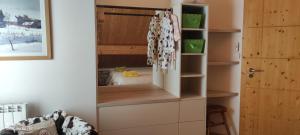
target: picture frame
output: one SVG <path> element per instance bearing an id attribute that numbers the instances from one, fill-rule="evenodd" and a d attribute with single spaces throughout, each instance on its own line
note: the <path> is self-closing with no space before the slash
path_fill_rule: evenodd
<path id="1" fill-rule="evenodd" d="M 0 60 L 45 60 L 52 59 L 52 48 L 51 15 L 51 11 L 50 0 L 0 0 L 1 5 L 0 6 Z"/>

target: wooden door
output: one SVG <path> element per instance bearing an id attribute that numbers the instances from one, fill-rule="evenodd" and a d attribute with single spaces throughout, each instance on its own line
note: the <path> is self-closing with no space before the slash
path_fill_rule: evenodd
<path id="1" fill-rule="evenodd" d="M 300 7 L 299 9 L 300 1 L 298 0 L 245 0 L 244 35 L 242 79 L 241 102 L 240 131 L 240 135 L 300 135 Z M 253 72 L 255 70 L 258 72 L 250 73 L 250 68 Z"/>

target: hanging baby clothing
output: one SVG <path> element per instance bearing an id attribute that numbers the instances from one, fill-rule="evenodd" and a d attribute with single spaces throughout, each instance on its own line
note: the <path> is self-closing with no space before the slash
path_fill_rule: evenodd
<path id="1" fill-rule="evenodd" d="M 157 43 L 159 36 L 160 32 L 159 17 L 154 16 L 153 18 L 152 16 L 149 26 L 149 30 L 147 38 L 148 44 L 148 48 L 147 57 L 148 55 L 147 61 L 148 65 L 152 65 L 156 63 L 155 60 L 156 62 L 157 56 L 157 49 L 158 41 Z"/>
<path id="2" fill-rule="evenodd" d="M 164 12 L 159 12 L 158 11 L 157 16 L 152 17 L 149 28 L 148 37 L 147 36 L 148 42 L 148 58 L 147 63 L 151 65 L 155 64 L 159 67 L 164 70 L 168 69 L 176 60 L 176 49 L 174 35 L 174 20 L 179 21 L 176 19 L 172 18 L 172 13 L 168 11 Z M 176 40 L 179 41 L 178 36 L 175 36 Z M 178 34 L 179 30 L 178 28 L 178 30 L 176 34 Z M 178 22 L 176 22 L 176 25 L 178 25 Z"/>
<path id="3" fill-rule="evenodd" d="M 176 15 L 172 14 L 171 17 L 173 24 L 174 34 L 174 38 L 175 42 L 179 42 L 181 38 L 180 28 L 178 18 Z"/>
<path id="4" fill-rule="evenodd" d="M 162 69 L 167 69 L 170 63 L 173 59 L 173 56 L 175 52 L 175 48 L 174 35 L 173 26 L 170 17 L 170 12 L 163 12 L 165 13 L 161 13 L 160 17 L 161 17 L 160 25 L 161 27 L 161 31 L 160 36 L 158 42 L 158 66 Z"/>

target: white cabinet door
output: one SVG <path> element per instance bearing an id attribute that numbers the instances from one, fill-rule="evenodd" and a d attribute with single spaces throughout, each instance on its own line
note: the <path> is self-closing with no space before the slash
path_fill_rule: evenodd
<path id="1" fill-rule="evenodd" d="M 177 124 L 164 125 L 148 127 L 131 128 L 127 129 L 117 130 L 105 131 L 99 134 L 104 135 L 178 135 L 178 124 L 176 123 Z"/>
<path id="2" fill-rule="evenodd" d="M 206 108 L 206 103 L 205 99 L 200 99 L 198 100 L 188 100 L 180 101 L 180 119 L 179 117 L 180 122 L 186 122 L 197 121 L 201 121 L 205 120 Z"/>
<path id="3" fill-rule="evenodd" d="M 179 135 L 204 135 L 206 134 L 206 130 L 205 123 L 204 121 L 198 121 L 196 122 L 191 122 L 179 123 Z"/>
<path id="4" fill-rule="evenodd" d="M 133 105 L 121 106 L 107 107 L 103 107 L 99 109 L 99 123 L 100 131 L 111 130 L 121 129 L 128 128 L 134 128 L 144 126 L 156 125 L 163 124 L 178 123 L 179 117 L 178 119 L 179 111 L 179 103 L 177 102 L 169 102 L 167 103 L 161 103 L 147 104 Z"/>

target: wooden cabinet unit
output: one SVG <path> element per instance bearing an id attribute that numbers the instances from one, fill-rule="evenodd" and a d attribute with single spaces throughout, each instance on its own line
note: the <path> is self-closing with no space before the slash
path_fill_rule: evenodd
<path id="1" fill-rule="evenodd" d="M 97 91 L 98 117 L 99 131 L 104 135 L 206 135 L 206 115 L 207 93 L 207 76 L 209 37 L 209 33 L 224 33 L 240 31 L 236 29 L 230 29 L 222 30 L 209 27 L 209 9 L 207 4 L 195 3 L 188 0 L 171 0 L 170 7 L 164 7 L 168 9 L 171 7 L 174 14 L 178 16 L 182 37 L 176 52 L 176 60 L 175 68 L 162 73 L 155 64 L 153 67 L 153 84 L 118 86 L 99 86 Z M 110 5 L 101 5 L 101 0 L 97 0 L 97 22 L 98 44 L 97 49 L 99 68 L 104 68 L 121 65 L 125 62 L 139 63 L 144 60 L 146 66 L 147 37 L 148 25 L 150 21 L 150 17 L 154 15 L 156 8 L 138 7 L 122 7 Z M 203 16 L 202 21 L 202 25 L 197 28 L 186 28 L 182 26 L 182 14 L 200 14 Z M 198 53 L 191 53 L 183 51 L 184 45 L 184 39 L 200 39 L 205 40 L 203 51 Z M 236 63 L 217 62 L 210 63 L 210 65 L 231 65 Z M 124 56 L 122 60 L 115 59 L 118 56 Z M 132 58 L 140 58 L 137 62 Z"/>

